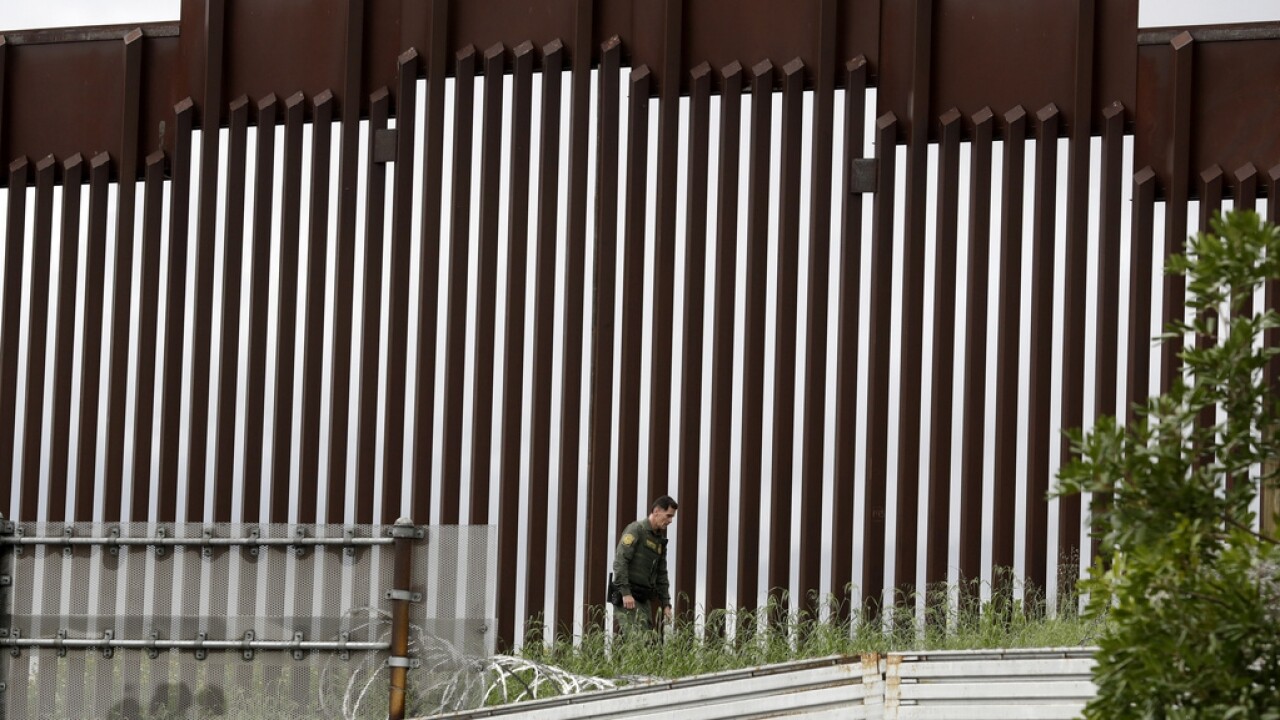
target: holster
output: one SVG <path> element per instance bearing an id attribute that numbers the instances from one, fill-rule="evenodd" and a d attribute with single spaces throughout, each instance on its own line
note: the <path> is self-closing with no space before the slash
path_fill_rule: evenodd
<path id="1" fill-rule="evenodd" d="M 618 585 L 614 581 L 612 573 L 609 573 L 608 578 L 606 597 L 608 602 L 616 606 L 622 606 L 623 601 L 621 591 Z"/>

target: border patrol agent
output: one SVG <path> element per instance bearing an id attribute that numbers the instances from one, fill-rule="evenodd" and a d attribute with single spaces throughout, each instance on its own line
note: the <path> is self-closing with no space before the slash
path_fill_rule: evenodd
<path id="1" fill-rule="evenodd" d="M 649 516 L 629 524 L 624 530 L 616 550 L 613 568 L 614 579 L 619 591 L 621 603 L 615 601 L 616 613 L 624 635 L 637 630 L 650 630 L 653 607 L 661 607 L 668 621 L 672 616 L 667 568 L 667 543 L 666 530 L 674 518 L 679 505 L 672 497 L 664 495 L 653 501 Z"/>

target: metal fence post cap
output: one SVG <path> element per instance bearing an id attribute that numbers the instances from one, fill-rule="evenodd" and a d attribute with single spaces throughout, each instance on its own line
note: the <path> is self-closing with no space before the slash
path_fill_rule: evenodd
<path id="1" fill-rule="evenodd" d="M 410 518 L 402 516 L 396 520 L 394 524 L 398 526 L 410 526 L 414 523 Z"/>

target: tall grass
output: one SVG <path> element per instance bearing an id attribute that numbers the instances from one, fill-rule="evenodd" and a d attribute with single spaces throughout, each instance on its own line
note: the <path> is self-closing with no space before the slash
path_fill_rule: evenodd
<path id="1" fill-rule="evenodd" d="M 1076 611 L 1079 603 L 1069 593 L 1059 601 L 1057 612 L 1048 612 L 1042 593 L 1023 587 L 1022 600 L 1015 600 L 1008 583 L 986 603 L 979 603 L 976 593 L 956 593 L 954 588 L 938 588 L 927 591 L 924 612 L 918 615 L 913 597 L 872 614 L 827 599 L 827 612 L 792 611 L 784 596 L 755 611 L 711 611 L 700 624 L 691 614 L 648 636 L 620 637 L 606 630 L 599 614 L 577 641 L 560 636 L 547 643 L 540 624 L 531 623 L 519 654 L 531 660 L 555 666 L 576 674 L 619 679 L 674 678 L 826 656 L 909 651 L 1081 646 L 1090 644 L 1099 629 L 1097 621 L 1082 619 Z"/>

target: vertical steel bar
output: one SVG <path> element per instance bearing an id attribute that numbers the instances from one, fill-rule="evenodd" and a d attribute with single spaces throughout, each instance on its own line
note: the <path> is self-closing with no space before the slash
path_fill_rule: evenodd
<path id="1" fill-rule="evenodd" d="M 956 322 L 956 271 L 958 236 L 959 153 L 963 116 L 953 107 L 940 117 L 941 124 L 937 178 L 937 216 L 934 279 L 934 302 L 931 373 L 930 436 L 928 464 L 927 537 L 925 563 L 925 593 L 940 590 L 939 584 L 946 582 L 950 529 L 950 493 L 952 470 L 953 389 L 956 381 L 954 369 Z"/>
<path id="2" fill-rule="evenodd" d="M 781 604 L 790 587 L 791 512 L 794 480 L 793 473 L 795 411 L 796 337 L 801 208 L 800 193 L 805 67 L 802 61 L 795 59 L 783 66 L 782 135 L 777 265 L 773 272 L 776 279 L 775 347 L 773 384 L 774 410 L 772 429 L 773 460 L 771 469 L 770 536 L 767 588 L 772 598 Z"/>
<path id="3" fill-rule="evenodd" d="M 474 48 L 468 47 L 459 53 L 456 60 L 455 81 L 452 185 L 449 263 L 447 274 L 448 287 L 444 384 L 444 408 L 440 516 L 442 524 L 455 524 L 459 521 L 463 444 L 463 408 L 465 368 L 468 270 L 470 250 L 471 188 L 472 162 L 472 129 L 474 118 L 474 94 L 476 63 Z"/>
<path id="4" fill-rule="evenodd" d="M 3 300 L 0 319 L 0 498 L 11 498 L 11 489 L 15 476 L 12 471 L 14 458 L 17 405 L 17 379 L 22 277 L 26 226 L 26 214 L 29 161 L 20 157 L 9 165 L 8 190 L 8 210 L 5 245 Z M 10 517 L 15 520 L 28 519 L 14 513 L 17 508 L 10 508 Z"/>
<path id="5" fill-rule="evenodd" d="M 416 378 L 416 396 L 410 411 L 414 419 L 414 434 L 410 475 L 413 480 L 411 497 L 412 517 L 430 518 L 431 502 L 431 475 L 434 462 L 434 413 L 436 392 L 437 314 L 441 236 L 441 209 L 443 201 L 445 89 L 448 59 L 448 38 L 449 0 L 433 0 L 430 15 L 430 45 L 426 56 L 427 74 L 424 128 L 421 246 L 421 268 L 419 272 L 418 333 L 417 365 L 410 370 Z"/>
<path id="6" fill-rule="evenodd" d="M 683 28 L 684 0 L 663 0 L 663 59 L 657 80 L 659 100 L 657 183 L 656 195 L 657 213 L 654 241 L 654 264 L 652 305 L 650 309 L 651 339 L 648 479 L 646 497 L 650 501 L 668 493 L 671 421 L 673 313 L 675 281 L 679 149 L 680 145 L 679 112 L 682 76 L 684 32 Z"/>
<path id="7" fill-rule="evenodd" d="M 574 4 L 574 27 L 569 60 L 572 66 L 570 100 L 567 217 L 567 233 L 564 247 L 565 267 L 562 363 L 562 407 L 560 431 L 558 507 L 576 507 L 582 478 L 579 457 L 581 428 L 584 285 L 587 270 L 585 266 L 588 164 L 594 0 L 577 0 Z M 557 542 L 556 617 L 559 628 L 570 627 L 574 616 L 575 579 L 577 575 L 577 527 L 575 523 L 560 522 Z"/>
<path id="8" fill-rule="evenodd" d="M 871 281 L 869 316 L 869 393 L 867 415 L 865 513 L 863 545 L 863 574 L 861 586 L 864 607 L 871 613 L 877 613 L 883 599 L 885 564 L 886 503 L 890 345 L 890 315 L 892 303 L 892 276 L 894 245 L 894 195 L 896 175 L 896 149 L 898 118 L 890 111 L 877 120 L 874 139 L 877 173 L 872 225 Z"/>
<path id="9" fill-rule="evenodd" d="M 375 517 L 374 503 L 379 347 L 379 337 L 381 322 L 381 292 L 383 281 L 383 254 L 385 222 L 386 165 L 377 158 L 375 148 L 379 132 L 386 130 L 389 111 L 389 92 L 385 86 L 370 95 L 368 120 L 364 268 L 360 354 L 360 383 L 354 392 L 359 398 L 359 409 L 356 484 L 356 522 L 371 523 Z"/>
<path id="10" fill-rule="evenodd" d="M 602 46 L 599 75 L 597 136 L 596 236 L 590 369 L 591 375 L 587 472 L 587 525 L 584 550 L 586 557 L 584 596 L 589 623 L 601 620 L 593 613 L 604 601 L 606 566 L 609 561 L 611 540 L 608 536 L 611 442 L 613 423 L 612 396 L 613 389 L 615 289 L 616 285 L 619 104 L 621 42 L 614 36 Z"/>
<path id="11" fill-rule="evenodd" d="M 683 289 L 684 309 L 682 332 L 681 382 L 679 413 L 678 478 L 682 514 L 677 528 L 678 546 L 674 599 L 676 616 L 683 618 L 706 601 L 696 593 L 697 559 L 706 550 L 698 541 L 701 482 L 700 464 L 704 342 L 705 282 L 707 235 L 711 67 L 705 62 L 692 70 L 690 81 L 686 199 L 685 272 Z"/>
<path id="12" fill-rule="evenodd" d="M 184 355 L 187 261 L 189 234 L 192 123 L 194 119 L 194 103 L 187 97 L 175 107 L 176 119 L 175 151 L 172 166 L 168 259 L 166 317 L 163 354 L 163 378 L 161 404 L 159 495 L 158 515 L 155 520 L 161 522 L 173 522 L 177 516 L 176 497 L 180 477 L 179 450 L 182 419 L 181 413 L 183 360 Z"/>
<path id="13" fill-rule="evenodd" d="M 262 514 L 261 501 L 264 462 L 263 431 L 265 424 L 265 381 L 267 370 L 267 328 L 274 192 L 276 129 L 279 102 L 275 94 L 270 94 L 257 103 L 257 136 L 251 271 L 249 298 L 248 362 L 246 380 L 246 420 L 244 461 L 243 518 L 245 522 L 258 522 Z"/>
<path id="14" fill-rule="evenodd" d="M 403 462 L 404 450 L 405 392 L 409 303 L 410 255 L 413 210 L 414 150 L 416 135 L 416 86 L 419 54 L 412 48 L 400 54 L 397 63 L 397 80 L 395 94 L 396 143 L 393 194 L 391 246 L 389 273 L 387 358 L 383 447 L 384 460 L 381 522 L 391 524 L 401 513 L 405 469 Z"/>
<path id="15" fill-rule="evenodd" d="M 244 240 L 246 184 L 248 98 L 242 95 L 230 104 L 228 114 L 228 143 L 225 187 L 223 244 L 224 262 L 219 390 L 217 399 L 215 460 L 214 465 L 215 491 L 214 522 L 230 522 L 232 518 L 232 480 L 234 473 L 235 438 L 240 326 Z"/>
<path id="16" fill-rule="evenodd" d="M 539 165 L 533 322 L 532 405 L 530 424 L 529 499 L 526 511 L 529 549 L 525 591 L 527 618 L 538 618 L 543 612 L 547 578 L 548 534 L 547 530 L 549 471 L 551 445 L 553 356 L 555 312 L 555 297 L 560 165 L 562 76 L 565 46 L 557 39 L 543 47 L 541 127 L 542 134 L 539 143 Z M 573 554 L 557 547 L 560 564 L 572 563 Z M 554 639 L 555 627 L 542 626 L 549 639 Z M 561 478 L 573 471 L 560 467 Z M 565 517 L 561 524 L 575 525 Z M 562 502 L 557 508 L 570 507 Z M 563 412 L 574 411 L 566 407 Z"/>
<path id="17" fill-rule="evenodd" d="M 706 562 L 707 610 L 725 608 L 729 538 L 729 482 L 732 444 L 735 295 L 738 246 L 738 228 L 741 103 L 743 67 L 735 61 L 721 70 L 720 135 L 717 175 L 715 270 L 712 301 L 713 308 L 710 429 Z"/>
<path id="18" fill-rule="evenodd" d="M 341 122 L 337 180 L 339 184 L 335 262 L 332 379 L 331 396 L 335 410 L 330 416 L 329 451 L 330 480 L 327 518 L 330 523 L 342 522 L 345 517 L 346 480 L 350 449 L 348 445 L 349 409 L 358 404 L 356 387 L 352 381 L 352 327 L 357 305 L 354 293 L 358 195 L 359 139 L 362 100 L 364 0 L 346 0 L 345 13 L 344 76 L 342 92 L 338 99 Z"/>
<path id="19" fill-rule="evenodd" d="M 810 613 L 819 609 L 822 548 L 822 523 L 826 510 L 822 501 L 826 394 L 828 297 L 829 292 L 832 191 L 832 146 L 834 130 L 834 94 L 838 70 L 836 59 L 838 4 L 835 0 L 823 0 L 819 3 L 817 33 L 818 56 L 813 79 L 814 87 L 809 218 L 809 251 L 805 357 L 802 409 L 801 487 L 798 495 L 800 506 L 800 563 L 797 591 Z"/>
<path id="20" fill-rule="evenodd" d="M 1017 441 L 1024 427 L 1018 415 L 1018 390 L 1022 255 L 1025 139 L 1027 118 L 1023 108 L 1018 106 L 1004 115 L 1003 181 L 1000 226 L 999 290 L 996 388 L 995 472 L 993 494 L 992 579 L 1002 597 L 1011 589 L 1014 541 L 1014 523 L 1017 477 Z"/>
<path id="21" fill-rule="evenodd" d="M 1280 222 L 1280 163 L 1270 169 L 1267 174 L 1267 221 L 1275 224 Z M 1280 279 L 1269 279 L 1264 286 L 1264 306 L 1266 310 L 1280 312 Z M 1280 383 L 1280 355 L 1272 357 L 1264 370 L 1268 386 L 1274 390 Z M 1271 328 L 1264 331 L 1264 347 L 1280 347 L 1280 328 Z"/>
<path id="22" fill-rule="evenodd" d="M 992 143 L 994 127 L 994 115 L 989 107 L 984 107 L 971 117 L 972 133 L 970 160 L 970 196 L 966 288 L 966 304 L 962 425 L 959 556 L 960 607 L 966 612 L 975 606 L 979 594 L 982 571 L 981 563 L 984 467 L 986 438 L 985 426 L 987 355 L 989 316 L 988 304 L 990 260 L 992 177 Z"/>
<path id="23" fill-rule="evenodd" d="M 1042 593 L 1047 586 L 1046 582 L 1048 542 L 1047 538 L 1049 459 L 1051 437 L 1052 367 L 1055 237 L 1056 232 L 1057 176 L 1060 111 L 1051 103 L 1036 113 L 1036 132 L 1035 189 L 1032 242 L 1030 347 L 1029 366 L 1029 406 L 1025 509 L 1026 524 L 1025 549 L 1025 581 L 1029 590 Z M 1032 593 L 1026 595 L 1030 603 Z"/>
<path id="24" fill-rule="evenodd" d="M 85 267 L 83 326 L 84 330 L 81 351 L 81 378 L 79 415 L 73 419 L 79 429 L 79 437 L 75 506 L 72 518 L 78 521 L 94 520 L 97 470 L 96 456 L 98 419 L 97 388 L 101 365 L 102 331 L 90 331 L 91 326 L 100 328 L 103 292 L 110 177 L 110 155 L 103 151 L 91 158 L 89 174 L 89 218 Z M 113 521 L 118 519 L 123 508 L 119 492 L 103 496 L 103 516 Z M 86 460 L 86 455 L 94 455 L 92 463 Z M 123 252 L 118 244 L 117 252 Z M 151 417 L 149 410 L 144 416 Z"/>
<path id="25" fill-rule="evenodd" d="M 1101 184 L 1099 190 L 1099 228 L 1098 251 L 1095 377 L 1095 417 L 1117 414 L 1117 375 L 1121 232 L 1121 192 L 1124 131 L 1124 106 L 1116 102 L 1103 111 L 1103 123 L 1101 157 Z"/>
<path id="26" fill-rule="evenodd" d="M 1202 233 L 1210 232 L 1212 218 L 1221 212 L 1225 175 L 1221 167 L 1217 163 L 1199 174 L 1199 204 L 1198 231 Z"/>
<path id="27" fill-rule="evenodd" d="M 1101 185 L 1099 191 L 1099 226 L 1097 282 L 1098 301 L 1096 318 L 1095 395 L 1094 418 L 1106 415 L 1122 417 L 1122 407 L 1118 406 L 1117 389 L 1119 328 L 1121 227 L 1122 171 L 1124 132 L 1124 106 L 1117 101 L 1103 111 L 1103 128 L 1101 162 Z M 1094 516 L 1090 533 L 1100 539 L 1101 527 L 1098 523 L 1098 514 L 1110 501 L 1106 494 L 1098 493 L 1093 496 L 1090 511 Z M 1101 546 L 1095 541 L 1091 546 L 1091 558 L 1080 558 L 1082 563 L 1091 563 Z"/>
<path id="28" fill-rule="evenodd" d="M 770 203 L 773 65 L 765 59 L 751 69 L 751 115 L 749 135 L 749 169 L 747 207 L 746 270 L 746 299 L 744 311 L 744 330 L 740 491 L 738 547 L 738 606 L 749 610 L 757 607 L 758 561 L 760 551 L 760 516 L 762 472 L 764 382 L 768 240 Z"/>
<path id="29" fill-rule="evenodd" d="M 1155 187 L 1156 175 L 1148 165 L 1134 175 L 1130 270 L 1130 296 L 1128 306 L 1128 349 L 1126 423 L 1131 425 L 1138 419 L 1135 410 L 1136 404 L 1144 402 L 1148 397 L 1149 388 L 1151 347 L 1152 275 Z"/>
<path id="30" fill-rule="evenodd" d="M 277 523 L 290 522 L 290 484 L 292 453 L 294 380 L 296 349 L 295 345 L 297 317 L 302 178 L 303 128 L 305 97 L 300 91 L 285 100 L 285 124 L 283 158 L 283 178 L 281 204 L 276 366 L 275 371 L 270 491 L 271 504 L 269 510 L 271 521 Z"/>
<path id="31" fill-rule="evenodd" d="M 122 505 L 111 512 L 109 503 L 106 516 L 121 518 L 122 513 L 127 512 L 127 519 L 136 521 L 148 519 L 151 481 L 153 439 L 151 418 L 155 412 L 156 379 L 156 350 L 159 331 L 158 319 L 160 264 L 163 229 L 162 223 L 165 159 L 163 151 L 157 150 L 146 157 L 139 281 L 139 305 L 136 384 L 138 416 L 145 419 L 136 423 L 134 442 L 134 466 L 132 475 L 131 504 L 126 508 Z M 91 237 L 90 246 L 91 251 L 98 239 Z M 103 233 L 103 249 L 100 254 L 105 254 L 105 233 Z M 249 493 L 246 482 L 245 498 L 248 504 Z"/>
<path id="32" fill-rule="evenodd" d="M 504 318 L 503 399 L 500 419 L 502 445 L 499 464 L 498 564 L 503 568 L 515 568 L 520 562 L 518 552 L 521 476 L 524 354 L 525 346 L 527 258 L 530 239 L 529 224 L 529 182 L 531 147 L 532 81 L 534 51 L 532 43 L 526 42 L 514 48 L 514 83 L 512 95 L 512 133 L 509 152 L 508 238 L 506 304 Z M 498 576 L 498 639 L 509 647 L 515 644 L 515 601 L 518 591 L 513 572 Z"/>
<path id="33" fill-rule="evenodd" d="M 495 400 L 494 381 L 495 315 L 499 221 L 501 160 L 501 136 L 504 99 L 503 87 L 504 81 L 505 47 L 498 43 L 484 53 L 484 100 L 481 142 L 479 236 L 477 250 L 478 284 L 476 296 L 474 371 L 472 430 L 472 464 L 470 520 L 473 525 L 498 520 L 489 516 L 491 471 L 492 421 Z"/>
<path id="34" fill-rule="evenodd" d="M 629 81 L 627 156 L 627 173 L 625 179 L 625 208 L 623 245 L 621 334 L 619 368 L 618 453 L 616 489 L 616 526 L 621 529 L 636 518 L 636 501 L 639 484 L 640 401 L 645 248 L 646 242 L 649 117 L 649 101 L 652 76 L 647 66 L 642 65 L 632 70 Z"/>
<path id="35" fill-rule="evenodd" d="M 80 241 L 80 205 L 85 162 L 78 152 L 65 162 L 63 168 L 63 188 L 57 298 L 53 323 L 55 337 L 54 366 L 53 370 L 54 388 L 53 404 L 50 410 L 53 416 L 49 467 L 46 481 L 49 494 L 47 519 L 51 522 L 74 521 L 74 512 L 67 513 L 66 495 L 70 477 L 68 459 L 71 403 L 73 390 L 71 370 L 74 350 L 76 309 L 75 304 Z M 76 488 L 78 495 L 87 481 L 77 479 Z"/>
<path id="36" fill-rule="evenodd" d="M 118 520 L 122 511 L 120 502 L 126 441 L 125 422 L 133 264 L 135 236 L 136 189 L 139 172 L 139 137 L 141 106 L 141 78 L 143 54 L 143 33 L 137 27 L 123 38 L 124 82 L 122 88 L 121 138 L 117 166 L 119 191 L 116 221 L 116 251 L 110 344 L 106 463 L 104 483 L 104 521 L 111 522 Z M 89 303 L 85 319 L 85 350 L 82 377 L 86 379 L 82 386 L 79 464 L 78 477 L 96 476 L 99 393 L 97 380 L 101 365 L 102 328 L 100 303 Z M 101 264 L 85 266 L 94 270 L 92 283 L 101 283 Z M 101 284 L 86 288 L 94 293 L 86 297 L 102 298 Z M 100 243 L 105 247 L 105 229 Z"/>
<path id="37" fill-rule="evenodd" d="M 214 263 L 216 244 L 219 157 L 221 140 L 222 86 L 226 0 L 206 0 L 204 23 L 205 46 L 203 99 L 200 109 L 201 148 L 194 287 L 195 311 L 193 325 L 187 508 L 186 517 L 194 522 L 213 518 L 214 508 L 205 508 L 206 459 L 209 410 Z"/>
<path id="38" fill-rule="evenodd" d="M 913 11 L 911 89 L 908 97 L 905 218 L 902 275 L 900 378 L 896 498 L 895 586 L 905 603 L 915 589 L 920 467 L 921 388 L 926 239 L 929 123 L 934 119 L 930 106 L 933 9 L 933 0 L 915 0 Z"/>
<path id="39" fill-rule="evenodd" d="M 1087 263 L 1089 239 L 1089 184 L 1093 112 L 1093 91 L 1096 0 L 1076 0 L 1076 14 L 1073 95 L 1066 128 L 1070 138 L 1067 163 L 1067 193 L 1065 251 L 1062 361 L 1061 428 L 1080 428 L 1084 421 L 1086 317 L 1086 298 L 1088 291 Z M 1058 560 L 1076 565 L 1076 572 L 1060 571 L 1058 576 L 1069 583 L 1079 574 L 1080 520 L 1080 495 L 1069 495 L 1058 498 Z M 1070 443 L 1064 436 L 1059 438 L 1061 466 L 1071 461 Z"/>
<path id="40" fill-rule="evenodd" d="M 313 108 L 310 192 L 306 281 L 303 291 L 305 319 L 303 349 L 300 468 L 299 523 L 323 523 L 325 518 L 316 514 L 318 496 L 320 492 L 321 429 L 322 417 L 321 396 L 323 381 L 325 314 L 325 288 L 329 242 L 329 186 L 331 169 L 331 143 L 334 97 L 331 91 L 325 90 L 313 99 Z M 334 500 L 332 490 L 334 485 L 345 488 L 345 469 L 328 468 L 329 500 Z M 326 516 L 333 512 L 326 507 Z"/>
<path id="41" fill-rule="evenodd" d="M 1255 211 L 1258 187 L 1258 172 L 1253 163 L 1249 162 L 1237 169 L 1233 175 L 1234 185 L 1234 206 L 1236 210 L 1242 210 Z"/>
<path id="42" fill-rule="evenodd" d="M 1169 146 L 1166 153 L 1170 164 L 1165 194 L 1166 204 L 1166 218 L 1164 250 L 1165 260 L 1184 251 L 1187 237 L 1187 215 L 1190 180 L 1190 148 L 1191 138 L 1194 46 L 1191 33 L 1184 31 L 1171 40 L 1172 54 L 1173 113 L 1170 119 Z M 1172 320 L 1183 318 L 1185 299 L 1185 278 L 1179 274 L 1164 274 L 1162 327 L 1167 327 Z M 1161 365 L 1161 390 L 1169 390 L 1182 365 L 1178 355 L 1182 349 L 1182 344 L 1170 341 L 1162 344 Z"/>
<path id="43" fill-rule="evenodd" d="M 865 116 L 867 65 L 865 57 L 859 56 L 845 65 L 844 85 L 845 89 L 844 152 L 842 163 L 839 275 L 837 306 L 835 417 L 834 437 L 839 439 L 857 437 L 859 412 L 857 370 L 859 352 L 863 198 L 854 186 L 853 167 L 864 155 Z M 831 587 L 842 619 L 848 618 L 853 610 L 854 494 L 858 460 L 853 442 L 839 441 L 834 448 L 831 571 Z"/>
<path id="44" fill-rule="evenodd" d="M 50 287 L 54 186 L 58 163 L 52 154 L 35 163 L 34 234 L 28 238 L 30 261 L 28 312 L 27 374 L 24 380 L 27 386 L 22 463 L 21 517 L 42 520 L 38 513 L 42 485 L 40 468 L 43 427 Z"/>

